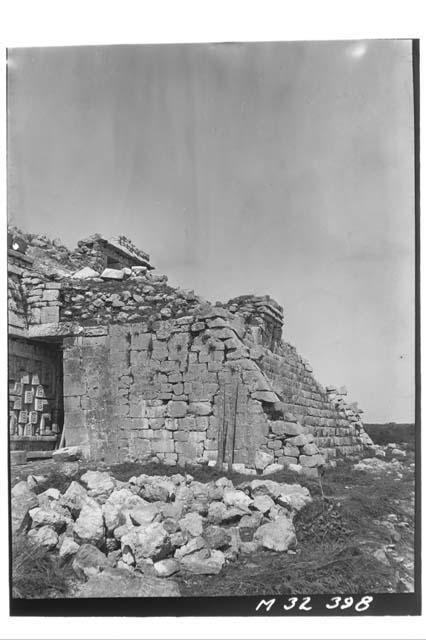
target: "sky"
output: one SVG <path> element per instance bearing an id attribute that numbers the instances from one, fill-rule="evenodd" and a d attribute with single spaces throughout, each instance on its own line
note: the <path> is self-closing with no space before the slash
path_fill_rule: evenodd
<path id="1" fill-rule="evenodd" d="M 351 401 L 358 400 L 366 422 L 414 422 L 414 139 L 411 44 L 407 39 L 358 41 L 182 45 L 138 45 L 15 49 L 8 50 L 8 209 L 10 222 L 26 230 L 60 238 L 70 249 L 80 239 L 98 231 L 107 237 L 123 233 L 149 254 L 158 273 L 167 273 L 170 284 L 193 290 L 213 302 L 248 293 L 273 296 L 284 308 L 284 337 L 309 361 L 320 384 L 346 385 Z"/>

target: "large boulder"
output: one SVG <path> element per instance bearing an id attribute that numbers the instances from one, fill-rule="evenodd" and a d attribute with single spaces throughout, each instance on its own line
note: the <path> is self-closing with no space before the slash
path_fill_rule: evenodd
<path id="1" fill-rule="evenodd" d="M 81 590 L 78 596 L 84 598 L 110 598 L 125 597 L 130 598 L 153 597 L 179 597 L 180 593 L 178 585 L 174 582 L 169 580 L 137 574 L 124 569 L 112 568 L 108 568 L 100 574 L 91 577 Z"/>
<path id="2" fill-rule="evenodd" d="M 77 551 L 74 558 L 72 566 L 75 573 L 81 579 L 86 579 L 97 574 L 110 566 L 110 562 L 108 559 L 98 548 L 91 544 L 83 544 Z"/>
<path id="3" fill-rule="evenodd" d="M 292 519 L 282 516 L 273 522 L 262 525 L 258 528 L 254 535 L 254 540 L 258 542 L 262 547 L 276 551 L 285 551 L 295 548 L 297 543 L 296 535 Z"/>
<path id="4" fill-rule="evenodd" d="M 82 508 L 79 516 L 75 523 L 74 530 L 74 535 L 79 542 L 84 543 L 91 543 L 99 547 L 103 543 L 105 531 L 102 509 L 100 505 L 94 500 L 90 498 L 87 498 Z"/>
<path id="5" fill-rule="evenodd" d="M 26 481 L 21 481 L 14 486 L 11 491 L 11 517 L 12 533 L 18 533 L 27 529 L 30 525 L 30 520 L 29 511 L 38 506 L 38 501 L 37 496 L 29 487 Z"/>

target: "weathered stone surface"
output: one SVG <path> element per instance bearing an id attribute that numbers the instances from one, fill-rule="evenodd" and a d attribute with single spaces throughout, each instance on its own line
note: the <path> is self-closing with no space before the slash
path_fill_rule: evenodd
<path id="1" fill-rule="evenodd" d="M 201 536 L 203 529 L 203 518 L 197 513 L 191 512 L 179 520 L 179 525 L 181 530 L 188 533 L 192 536 Z"/>
<path id="2" fill-rule="evenodd" d="M 273 463 L 269 465 L 263 470 L 262 475 L 271 475 L 279 472 L 283 470 L 284 466 L 284 465 L 277 463 Z"/>
<path id="3" fill-rule="evenodd" d="M 171 547 L 170 536 L 164 528 L 161 523 L 153 523 L 146 526 L 135 528 L 133 532 L 128 533 L 121 537 L 121 547 L 123 552 L 128 546 L 135 557 L 136 564 L 140 560 L 150 558 L 157 560 L 164 558 L 170 553 Z"/>
<path id="4" fill-rule="evenodd" d="M 187 543 L 179 547 L 175 552 L 175 558 L 180 560 L 186 556 L 191 554 L 204 548 L 207 546 L 206 540 L 203 537 L 199 536 L 189 540 Z"/>
<path id="5" fill-rule="evenodd" d="M 73 514 L 74 515 L 78 515 L 88 498 L 86 489 L 79 483 L 75 481 L 72 481 L 67 489 L 64 493 L 61 499 L 61 503 L 68 507 Z"/>
<path id="6" fill-rule="evenodd" d="M 256 469 L 263 471 L 266 467 L 274 462 L 274 458 L 273 454 L 270 454 L 260 450 L 257 450 L 255 456 L 255 465 Z"/>
<path id="7" fill-rule="evenodd" d="M 166 578 L 176 573 L 180 570 L 180 566 L 178 562 L 172 558 L 161 560 L 154 564 L 154 570 L 157 576 L 162 578 Z"/>
<path id="8" fill-rule="evenodd" d="M 212 525 L 208 525 L 205 529 L 203 533 L 203 537 L 208 545 L 211 549 L 224 549 L 230 546 L 232 541 L 232 537 L 228 530 L 223 527 Z"/>
<path id="9" fill-rule="evenodd" d="M 74 273 L 71 277 L 75 279 L 84 279 L 82 280 L 89 279 L 99 277 L 99 272 L 98 272 L 93 269 L 89 267 L 82 267 L 84 268 L 80 269 Z"/>
<path id="10" fill-rule="evenodd" d="M 123 270 L 114 269 L 110 268 L 105 268 L 100 277 L 103 279 L 108 280 L 108 279 L 113 280 L 123 280 L 124 276 Z"/>
<path id="11" fill-rule="evenodd" d="M 302 434 L 297 436 L 291 437 L 286 440 L 286 444 L 293 446 L 300 447 L 304 446 L 313 442 L 314 438 L 312 434 Z"/>
<path id="12" fill-rule="evenodd" d="M 66 559 L 76 554 L 80 547 L 73 538 L 65 536 L 63 540 L 59 550 L 59 558 Z"/>
<path id="13" fill-rule="evenodd" d="M 259 542 L 264 548 L 270 549 L 276 551 L 286 551 L 295 548 L 297 543 L 296 536 L 293 524 L 290 518 L 281 517 L 274 521 L 274 522 L 262 525 L 254 534 L 254 540 Z"/>
<path id="14" fill-rule="evenodd" d="M 252 499 L 246 494 L 242 491 L 234 489 L 229 488 L 225 488 L 223 492 L 223 501 L 226 505 L 237 508 L 244 512 L 249 512 L 249 507 L 252 503 Z"/>
<path id="15" fill-rule="evenodd" d="M 117 598 L 124 597 L 129 598 L 156 597 L 179 597 L 180 593 L 178 585 L 172 581 L 130 573 L 126 569 L 108 568 L 102 573 L 91 577 L 81 590 L 78 596 L 84 598 Z"/>
<path id="16" fill-rule="evenodd" d="M 75 555 L 72 566 L 74 571 L 79 578 L 86 579 L 101 572 L 110 565 L 110 562 L 106 556 L 96 547 L 90 544 L 84 544 L 80 546 Z"/>
<path id="17" fill-rule="evenodd" d="M 47 550 L 51 550 L 55 548 L 59 540 L 57 532 L 51 527 L 46 525 L 36 529 L 31 529 L 28 533 L 28 537 L 31 543 L 39 547 L 43 547 Z"/>
<path id="18" fill-rule="evenodd" d="M 30 510 L 29 514 L 31 518 L 33 528 L 38 528 L 47 525 L 54 529 L 55 531 L 60 532 L 64 530 L 70 519 L 64 515 L 52 509 L 45 509 L 38 507 Z"/>
<path id="19" fill-rule="evenodd" d="M 224 565 L 225 559 L 223 552 L 216 550 L 201 549 L 183 557 L 180 561 L 183 568 L 191 573 L 207 575 L 218 574 Z"/>
<path id="20" fill-rule="evenodd" d="M 11 494 L 11 521 L 12 533 L 16 533 L 24 530 L 30 526 L 30 520 L 29 511 L 38 506 L 38 500 L 36 494 L 30 490 L 26 482 L 23 481 L 18 483 L 12 488 Z"/>
<path id="21" fill-rule="evenodd" d="M 82 451 L 81 447 L 77 446 L 69 446 L 71 447 L 66 447 L 56 450 L 52 452 L 52 460 L 59 462 L 66 462 L 77 461 L 82 458 Z"/>
<path id="22" fill-rule="evenodd" d="M 269 496 L 265 495 L 261 495 L 254 498 L 252 506 L 257 510 L 264 514 L 266 514 L 271 508 L 275 503 Z"/>
<path id="23" fill-rule="evenodd" d="M 109 494 L 115 487 L 115 482 L 107 472 L 95 471 L 88 471 L 81 476 L 81 482 L 85 484 L 92 493 L 92 495 Z"/>
<path id="24" fill-rule="evenodd" d="M 299 462 L 302 466 L 303 467 L 315 467 L 323 465 L 325 462 L 324 458 L 320 454 L 316 454 L 314 455 L 301 455 L 299 458 Z"/>
<path id="25" fill-rule="evenodd" d="M 79 515 L 74 527 L 74 535 L 79 542 L 84 543 L 91 543 L 95 545 L 99 545 L 103 542 L 105 531 L 102 510 L 101 506 L 94 500 L 90 498 L 87 498 L 82 507 Z"/>

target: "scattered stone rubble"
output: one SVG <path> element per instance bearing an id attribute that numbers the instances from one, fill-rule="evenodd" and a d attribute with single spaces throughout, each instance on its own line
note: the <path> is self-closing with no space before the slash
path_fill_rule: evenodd
<path id="1" fill-rule="evenodd" d="M 248 479 L 236 487 L 225 477 L 205 483 L 198 482 L 189 474 L 176 474 L 169 477 L 142 475 L 133 477 L 127 482 L 118 481 L 105 471 L 86 471 L 78 481 L 73 480 L 63 494 L 52 487 L 37 495 L 32 489 L 45 479 L 31 476 L 15 485 L 12 490 L 12 527 L 14 534 L 20 533 L 28 536 L 32 543 L 54 553 L 64 560 L 70 560 L 78 578 L 90 581 L 83 592 L 89 597 L 108 595 L 108 582 L 126 585 L 125 593 L 141 591 L 145 580 L 145 595 L 177 595 L 175 586 L 170 590 L 158 588 L 158 582 L 149 580 L 173 576 L 179 572 L 198 574 L 217 574 L 229 563 L 241 556 L 247 556 L 262 548 L 282 552 L 294 550 L 297 544 L 293 516 L 311 501 L 309 490 L 297 484 L 283 484 L 264 478 Z M 155 593 L 148 593 L 150 584 Z"/>

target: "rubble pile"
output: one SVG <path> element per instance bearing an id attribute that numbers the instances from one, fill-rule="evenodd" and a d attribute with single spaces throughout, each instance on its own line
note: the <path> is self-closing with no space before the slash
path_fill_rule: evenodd
<path id="1" fill-rule="evenodd" d="M 105 471 L 86 471 L 78 481 L 73 480 L 63 494 L 53 487 L 38 494 L 33 490 L 46 479 L 42 477 L 29 476 L 26 481 L 20 481 L 12 488 L 12 531 L 27 536 L 32 543 L 71 561 L 75 573 L 81 580 L 88 580 L 107 570 L 116 569 L 132 574 L 142 574 L 150 578 L 167 578 L 179 572 L 198 574 L 217 574 L 229 563 L 241 556 L 247 556 L 262 548 L 282 552 L 291 552 L 298 546 L 292 517 L 312 500 L 307 489 L 297 484 L 283 484 L 264 478 L 249 479 L 236 487 L 225 477 L 205 483 L 198 482 L 189 474 L 176 474 L 169 477 L 142 475 L 133 477 L 127 482 L 119 481 Z"/>

